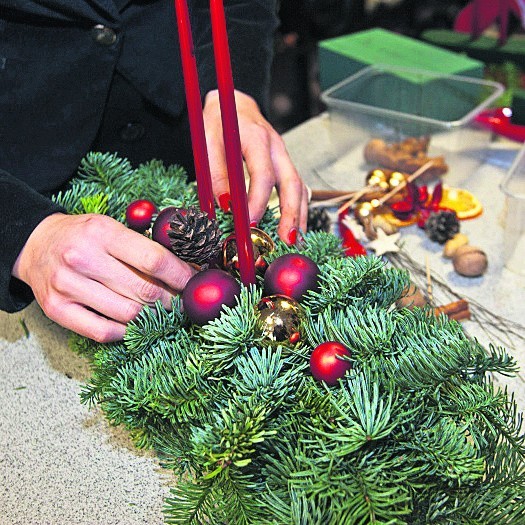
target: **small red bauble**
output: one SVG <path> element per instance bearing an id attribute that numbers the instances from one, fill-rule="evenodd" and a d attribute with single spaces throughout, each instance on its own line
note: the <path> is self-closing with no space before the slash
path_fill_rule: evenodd
<path id="1" fill-rule="evenodd" d="M 182 294 L 182 298 L 184 310 L 192 322 L 196 324 L 202 325 L 218 317 L 224 304 L 231 307 L 236 304 L 236 297 L 240 294 L 241 288 L 237 280 L 231 275 L 223 270 L 213 269 L 209 269 L 195 274 L 188 282 Z"/>
<path id="2" fill-rule="evenodd" d="M 151 226 L 152 218 L 158 211 L 158 210 L 154 203 L 146 199 L 132 201 L 127 207 L 126 212 L 126 222 L 129 227 L 130 228 L 141 233 L 145 231 Z"/>
<path id="3" fill-rule="evenodd" d="M 176 211 L 181 210 L 174 206 L 169 206 L 160 211 L 153 225 L 152 230 L 152 239 L 169 249 L 171 249 L 171 242 L 170 238 L 167 233 L 170 228 L 170 222 Z"/>
<path id="4" fill-rule="evenodd" d="M 282 294 L 293 298 L 299 301 L 308 290 L 317 290 L 319 286 L 318 281 L 319 269 L 316 263 L 311 259 L 304 255 L 296 253 L 289 253 L 281 256 L 274 260 L 268 267 L 265 273 L 264 280 L 264 290 L 266 295 Z"/>
<path id="5" fill-rule="evenodd" d="M 341 379 L 351 367 L 351 363 L 345 359 L 341 359 L 339 356 L 351 357 L 351 353 L 346 346 L 338 342 L 329 341 L 321 344 L 314 349 L 310 357 L 310 369 L 313 377 L 319 381 L 324 381 L 329 385 L 336 385 L 339 379 Z"/>

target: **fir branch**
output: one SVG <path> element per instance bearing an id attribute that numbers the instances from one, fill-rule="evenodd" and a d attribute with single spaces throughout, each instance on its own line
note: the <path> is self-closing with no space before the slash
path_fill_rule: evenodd
<path id="1" fill-rule="evenodd" d="M 414 428 L 412 437 L 409 442 L 403 443 L 407 450 L 412 451 L 406 458 L 407 462 L 416 464 L 418 468 L 418 475 L 422 478 L 438 478 L 448 485 L 453 486 L 460 486 L 480 480 L 484 474 L 484 458 L 479 456 L 475 447 L 469 443 L 462 428 L 450 419 L 440 419 L 433 426 Z"/>
<path id="2" fill-rule="evenodd" d="M 379 458 L 374 457 L 374 453 L 363 453 L 356 457 L 352 463 L 344 462 L 342 458 L 327 465 L 319 466 L 315 459 L 304 458 L 306 469 L 292 474 L 291 486 L 304 492 L 310 507 L 314 515 L 316 507 L 325 510 L 322 523 L 337 524 L 348 523 L 355 524 L 378 523 L 404 523 L 404 519 L 410 512 L 410 495 L 406 487 L 404 474 L 396 468 L 399 460 L 383 455 Z"/>
<path id="3" fill-rule="evenodd" d="M 299 252 L 309 257 L 319 265 L 329 261 L 334 258 L 341 258 L 345 255 L 342 248 L 340 239 L 333 235 L 325 232 L 307 232 L 303 234 L 301 242 L 296 245 L 290 246 L 281 241 L 278 241 L 275 248 L 266 258 L 269 263 L 281 256 L 286 254 Z"/>
<path id="4" fill-rule="evenodd" d="M 505 376 L 512 377 L 517 375 L 520 368 L 516 360 L 513 356 L 509 355 L 505 348 L 499 347 L 489 344 L 488 348 L 484 348 L 476 342 L 477 352 L 473 353 L 473 357 L 469 372 L 475 377 L 485 377 L 487 373 L 494 372 Z"/>
<path id="5" fill-rule="evenodd" d="M 180 336 L 179 332 L 187 320 L 185 316 L 182 312 L 180 296 L 177 296 L 172 299 L 171 311 L 166 310 L 159 301 L 155 303 L 154 309 L 146 305 L 136 318 L 127 325 L 124 337 L 124 341 L 131 354 L 138 355 L 148 351 L 152 348 L 156 346 L 159 341 L 170 341 L 175 339 Z"/>
<path id="6" fill-rule="evenodd" d="M 193 185 L 188 185 L 187 180 L 187 174 L 183 167 L 177 165 L 165 166 L 162 161 L 155 159 L 140 165 L 135 171 L 133 175 L 135 183 L 133 187 L 129 189 L 130 200 L 141 199 L 148 199 L 155 203 L 161 209 L 169 205 L 173 205 L 185 208 L 192 204 L 196 204 L 196 192 Z"/>
<path id="7" fill-rule="evenodd" d="M 68 336 L 68 347 L 75 352 L 80 355 L 88 357 L 93 359 L 96 352 L 99 348 L 100 344 L 91 339 L 80 335 L 74 332 L 70 332 Z"/>
<path id="8" fill-rule="evenodd" d="M 80 200 L 83 209 L 82 213 L 88 213 L 107 214 L 109 209 L 108 200 L 108 195 L 101 193 L 95 195 L 87 197 L 82 197 Z"/>
<path id="9" fill-rule="evenodd" d="M 90 152 L 81 161 L 78 171 L 78 179 L 97 184 L 101 190 L 111 188 L 122 193 L 129 193 L 135 183 L 133 175 L 133 169 L 129 160 L 121 158 L 115 153 Z"/>
<path id="10" fill-rule="evenodd" d="M 385 364 L 390 376 L 394 378 L 397 385 L 410 391 L 431 391 L 452 378 L 464 372 L 468 367 L 472 347 L 472 343 L 464 337 L 459 323 L 448 321 L 445 317 L 435 318 L 427 314 L 424 310 L 415 309 L 399 311 L 398 328 L 393 337 L 393 345 L 400 350 L 398 354 Z"/>
<path id="11" fill-rule="evenodd" d="M 241 288 L 241 293 L 237 298 L 237 304 L 232 308 L 223 305 L 223 310 L 219 317 L 203 326 L 198 333 L 202 342 L 201 350 L 204 357 L 217 372 L 232 367 L 236 357 L 246 352 L 263 337 L 256 334 L 257 318 L 255 314 L 255 307 L 262 297 L 262 291 L 252 286 Z"/>
<path id="12" fill-rule="evenodd" d="M 219 482 L 213 479 L 200 479 L 196 481 L 181 479 L 175 486 L 170 489 L 170 497 L 166 498 L 166 503 L 164 511 L 166 516 L 165 523 L 172 525 L 202 525 L 215 522 L 210 521 L 210 517 L 214 516 L 218 494 L 217 495 Z M 214 523 L 220 523 L 219 520 Z"/>
<path id="13" fill-rule="evenodd" d="M 326 341 L 337 341 L 342 343 L 351 351 L 353 359 L 362 363 L 374 358 L 379 359 L 396 353 L 396 349 L 392 343 L 393 336 L 397 329 L 395 313 L 384 309 L 378 309 L 373 307 L 363 310 L 351 305 L 343 309 L 339 310 L 329 306 L 319 313 L 318 317 L 310 317 L 305 325 L 309 343 L 314 347 Z"/>
<path id="14" fill-rule="evenodd" d="M 515 374 L 517 362 L 501 348 L 484 348 L 466 335 L 460 324 L 431 314 L 430 309 L 396 310 L 394 305 L 412 279 L 406 268 L 387 268 L 379 257 L 343 258 L 339 238 L 323 232 L 306 233 L 301 245 L 289 247 L 277 239 L 277 216 L 268 209 L 260 225 L 277 243 L 269 259 L 296 251 L 306 254 L 320 265 L 320 291 L 307 293 L 301 304 L 305 311 L 299 344 L 272 345 L 259 331 L 257 304 L 262 296 L 262 277 L 253 286 L 243 287 L 235 308 L 224 308 L 219 318 L 201 327 L 189 323 L 176 298 L 170 311 L 158 303 L 145 309 L 129 325 L 122 343 L 99 344 L 72 337 L 72 346 L 93 359 L 93 377 L 80 395 L 84 403 L 99 403 L 110 422 L 128 427 L 138 447 L 155 447 L 163 465 L 182 477 L 167 500 L 166 523 L 186 524 L 329 525 L 383 523 L 524 524 L 525 438 L 514 398 L 493 385 L 492 373 Z M 197 202 L 195 185 L 185 182 L 183 170 L 154 161 L 133 170 L 127 161 L 113 155 L 97 153 L 87 156 L 69 189 L 55 198 L 71 213 L 104 212 L 122 222 L 127 204 L 135 198 L 150 198 L 161 208 L 169 204 L 181 207 Z M 344 343 L 352 352 L 353 368 L 337 386 L 328 387 L 312 378 L 307 365 L 313 348 L 328 339 Z M 232 215 L 216 210 L 225 235 L 233 231 Z"/>
<path id="15" fill-rule="evenodd" d="M 205 471 L 204 478 L 212 478 L 219 475 L 231 466 L 244 467 L 250 464 L 257 445 L 276 433 L 266 428 L 267 424 L 268 409 L 264 407 L 250 407 L 249 411 L 245 405 L 229 400 L 227 405 L 214 415 L 214 421 L 201 427 L 194 427 L 192 432 L 193 456 L 197 458 L 202 458 L 202 464 Z"/>
<path id="16" fill-rule="evenodd" d="M 141 359 L 135 359 L 127 363 L 117 371 L 113 379 L 104 390 L 100 403 L 108 418 L 116 424 L 123 423 L 129 428 L 146 428 L 153 422 L 165 421 L 174 426 L 181 425 L 197 420 L 206 420 L 211 404 L 219 394 L 220 385 L 207 382 L 203 366 L 195 356 L 197 352 L 195 348 L 183 358 L 180 346 L 175 342 L 159 341 L 154 351 L 142 355 Z"/>
<path id="17" fill-rule="evenodd" d="M 93 356 L 93 373 L 89 383 L 83 386 L 81 390 L 80 396 L 82 403 L 87 404 L 90 406 L 99 402 L 103 396 L 106 389 L 111 383 L 117 371 L 129 361 L 129 354 L 125 345 L 121 343 L 109 343 L 107 344 L 98 344 L 95 348 Z"/>
<path id="18" fill-rule="evenodd" d="M 349 304 L 362 309 L 370 305 L 375 305 L 379 307 L 389 307 L 401 294 L 409 282 L 408 274 L 400 270 L 385 269 L 383 260 L 375 257 L 360 257 L 354 258 L 347 257 L 343 258 L 333 258 L 320 266 L 320 291 L 308 291 L 302 302 L 315 314 L 330 306 L 337 308 L 346 308 Z"/>
<path id="19" fill-rule="evenodd" d="M 260 350 L 255 347 L 245 354 L 240 356 L 234 363 L 237 373 L 229 379 L 237 398 L 253 399 L 260 404 L 266 404 L 273 413 L 283 403 L 293 403 L 296 393 L 301 387 L 304 371 L 307 366 L 306 363 L 287 368 L 287 364 L 282 354 L 282 347 L 278 346 L 277 348 L 267 347 Z"/>

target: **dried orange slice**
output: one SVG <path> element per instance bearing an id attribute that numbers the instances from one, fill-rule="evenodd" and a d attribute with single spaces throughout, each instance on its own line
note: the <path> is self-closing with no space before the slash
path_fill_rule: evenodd
<path id="1" fill-rule="evenodd" d="M 483 209 L 481 204 L 477 198 L 473 194 L 466 190 L 457 188 L 443 187 L 443 194 L 438 206 L 448 208 L 453 210 L 456 212 L 458 219 L 467 219 L 476 217 L 482 213 Z"/>

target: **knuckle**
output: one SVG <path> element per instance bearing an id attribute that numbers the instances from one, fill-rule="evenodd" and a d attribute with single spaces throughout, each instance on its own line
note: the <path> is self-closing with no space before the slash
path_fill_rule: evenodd
<path id="1" fill-rule="evenodd" d="M 69 268 L 77 269 L 83 266 L 85 259 L 84 255 L 79 247 L 71 245 L 63 250 L 62 255 L 63 264 Z"/>
<path id="2" fill-rule="evenodd" d="M 90 327 L 90 330 L 88 334 L 86 334 L 89 338 L 99 343 L 105 343 L 113 341 L 115 339 L 114 335 L 109 326 L 104 323 L 100 323 L 95 326 Z"/>
<path id="3" fill-rule="evenodd" d="M 108 217 L 98 214 L 87 214 L 84 219 L 83 228 L 85 235 L 89 236 L 94 235 L 99 235 L 101 229 L 107 223 Z"/>
<path id="4" fill-rule="evenodd" d="M 162 292 L 161 288 L 157 284 L 152 281 L 148 280 L 143 280 L 141 284 L 139 285 L 138 294 L 140 300 L 145 303 L 153 303 L 159 299 L 160 299 Z"/>
<path id="5" fill-rule="evenodd" d="M 254 135 L 257 141 L 262 144 L 266 145 L 270 143 L 270 133 L 266 126 L 260 123 L 255 123 L 251 131 Z"/>
<path id="6" fill-rule="evenodd" d="M 159 246 L 158 247 L 154 247 L 146 253 L 144 255 L 143 262 L 143 266 L 147 274 L 152 275 L 159 273 L 165 269 L 166 265 L 166 256 L 165 249 Z"/>
<path id="7" fill-rule="evenodd" d="M 69 291 L 70 287 L 66 276 L 67 272 L 56 269 L 50 274 L 49 279 L 49 284 L 51 288 L 60 294 L 64 294 L 64 293 Z"/>
<path id="8" fill-rule="evenodd" d="M 50 319 L 55 321 L 57 320 L 62 309 L 62 305 L 60 301 L 56 295 L 52 294 L 48 294 L 39 300 L 39 302 L 42 309 L 45 313 Z"/>

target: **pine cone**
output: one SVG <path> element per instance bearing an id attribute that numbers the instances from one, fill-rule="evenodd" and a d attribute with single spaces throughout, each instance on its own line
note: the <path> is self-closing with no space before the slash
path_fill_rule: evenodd
<path id="1" fill-rule="evenodd" d="M 318 231 L 329 232 L 331 229 L 331 220 L 325 208 L 317 207 L 313 208 L 311 206 L 308 210 L 307 227 L 308 231 Z"/>
<path id="2" fill-rule="evenodd" d="M 202 266 L 209 264 L 218 254 L 222 246 L 221 232 L 215 219 L 210 219 L 207 214 L 191 206 L 190 208 L 177 210 L 170 219 L 170 228 L 167 232 L 170 239 L 172 251 L 182 260 Z"/>
<path id="3" fill-rule="evenodd" d="M 447 210 L 442 210 L 431 214 L 426 221 L 424 228 L 426 233 L 430 239 L 439 243 L 444 244 L 448 240 L 454 237 L 459 232 L 460 228 L 459 221 L 455 212 Z"/>

